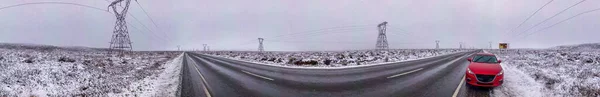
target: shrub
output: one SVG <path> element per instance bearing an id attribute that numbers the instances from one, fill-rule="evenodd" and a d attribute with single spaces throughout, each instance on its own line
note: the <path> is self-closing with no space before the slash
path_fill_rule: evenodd
<path id="1" fill-rule="evenodd" d="M 277 58 L 271 58 L 267 60 L 270 61 L 274 62 L 276 59 Z"/>
<path id="2" fill-rule="evenodd" d="M 28 63 L 33 63 L 33 58 L 28 58 L 23 61 L 23 62 Z"/>
<path id="3" fill-rule="evenodd" d="M 61 57 L 57 60 L 60 62 L 71 62 L 69 63 L 75 62 L 75 60 L 70 58 L 65 57 Z"/>
<path id="4" fill-rule="evenodd" d="M 325 66 L 326 65 L 330 65 L 332 61 L 333 60 L 327 59 L 325 60 L 324 61 Z"/>

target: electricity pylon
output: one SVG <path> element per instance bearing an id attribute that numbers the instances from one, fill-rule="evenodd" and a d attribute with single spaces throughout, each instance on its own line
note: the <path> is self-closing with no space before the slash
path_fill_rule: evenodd
<path id="1" fill-rule="evenodd" d="M 264 51 L 263 42 L 264 39 L 262 38 L 258 38 L 259 42 L 258 52 L 259 50 L 259 52 L 263 52 Z"/>
<path id="2" fill-rule="evenodd" d="M 386 35 L 386 30 L 387 22 L 384 22 L 382 23 L 377 26 L 378 28 L 378 32 L 379 32 L 377 41 L 376 45 L 376 49 L 379 50 L 387 50 L 389 48 Z"/>
<path id="3" fill-rule="evenodd" d="M 131 42 L 125 18 L 129 7 L 130 3 L 131 0 L 116 0 L 111 3 L 108 7 L 113 9 L 113 11 L 116 17 L 116 23 L 113 31 L 113 35 L 112 35 L 110 44 L 109 49 L 111 49 L 111 51 L 115 50 L 126 51 L 131 51 L 132 49 L 132 42 Z M 116 5 L 122 6 L 123 10 L 118 10 Z"/>

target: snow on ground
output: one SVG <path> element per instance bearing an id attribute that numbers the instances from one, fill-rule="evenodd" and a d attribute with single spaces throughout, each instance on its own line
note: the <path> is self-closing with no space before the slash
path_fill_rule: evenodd
<path id="1" fill-rule="evenodd" d="M 505 83 L 501 86 L 494 89 L 494 95 L 501 97 L 570 97 L 575 96 L 596 97 L 600 97 L 600 51 L 596 50 L 567 50 L 545 49 L 540 50 L 532 49 L 510 49 L 506 50 L 489 50 L 489 52 L 496 54 L 503 61 L 502 65 L 505 70 Z"/>
<path id="2" fill-rule="evenodd" d="M 372 50 L 348 51 L 323 51 L 319 52 L 315 51 L 307 52 L 266 52 L 262 53 L 258 52 L 228 51 L 204 52 L 200 52 L 200 53 L 222 57 L 233 59 L 273 65 L 291 67 L 342 67 L 377 64 L 391 62 L 397 62 L 401 61 L 435 56 L 453 53 L 463 51 L 471 51 L 466 49 L 395 49 L 393 50 L 384 51 Z"/>
<path id="3" fill-rule="evenodd" d="M 75 48 L 64 48 L 52 46 L 9 44 L 0 44 L 0 96 L 33 96 L 44 97 L 49 96 L 53 97 L 60 96 L 108 96 L 108 94 L 138 93 L 138 91 L 152 91 L 152 87 L 167 87 L 170 91 L 174 87 L 157 84 L 149 86 L 144 86 L 134 87 L 133 83 L 142 83 L 149 80 L 156 80 L 156 82 L 163 82 L 174 83 L 170 80 L 163 80 L 169 78 L 168 74 L 177 70 L 172 68 L 179 68 L 174 66 L 172 61 L 168 66 L 164 65 L 169 61 L 177 57 L 178 52 L 131 52 L 118 56 L 117 54 L 107 55 L 105 50 L 89 48 L 83 49 L 81 47 Z M 134 90 L 136 89 L 147 89 L 145 90 Z"/>
<path id="4" fill-rule="evenodd" d="M 179 56 L 160 67 L 165 69 L 162 73 L 144 78 L 143 80 L 137 82 L 133 82 L 123 93 L 114 94 L 116 93 L 109 93 L 110 97 L 134 96 L 145 97 L 171 97 L 179 94 L 177 94 L 181 80 L 180 77 L 182 62 L 183 54 L 180 54 Z"/>

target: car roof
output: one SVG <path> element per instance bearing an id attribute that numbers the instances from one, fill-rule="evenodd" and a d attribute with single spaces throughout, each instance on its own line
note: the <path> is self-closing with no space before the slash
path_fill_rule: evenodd
<path id="1" fill-rule="evenodd" d="M 494 56 L 494 54 L 490 53 L 478 53 L 475 55 L 489 55 Z"/>

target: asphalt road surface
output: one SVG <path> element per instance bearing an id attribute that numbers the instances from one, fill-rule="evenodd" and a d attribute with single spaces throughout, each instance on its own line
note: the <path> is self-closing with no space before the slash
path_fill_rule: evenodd
<path id="1" fill-rule="evenodd" d="M 183 60 L 183 76 L 181 96 L 186 97 L 388 97 L 392 96 L 413 97 L 476 97 L 489 96 L 490 89 L 470 88 L 463 82 L 462 82 L 468 62 L 466 58 L 479 51 L 472 52 L 464 52 L 439 56 L 417 60 L 363 67 L 340 69 L 307 69 L 287 68 L 257 64 L 217 57 L 193 53 L 185 53 Z"/>

